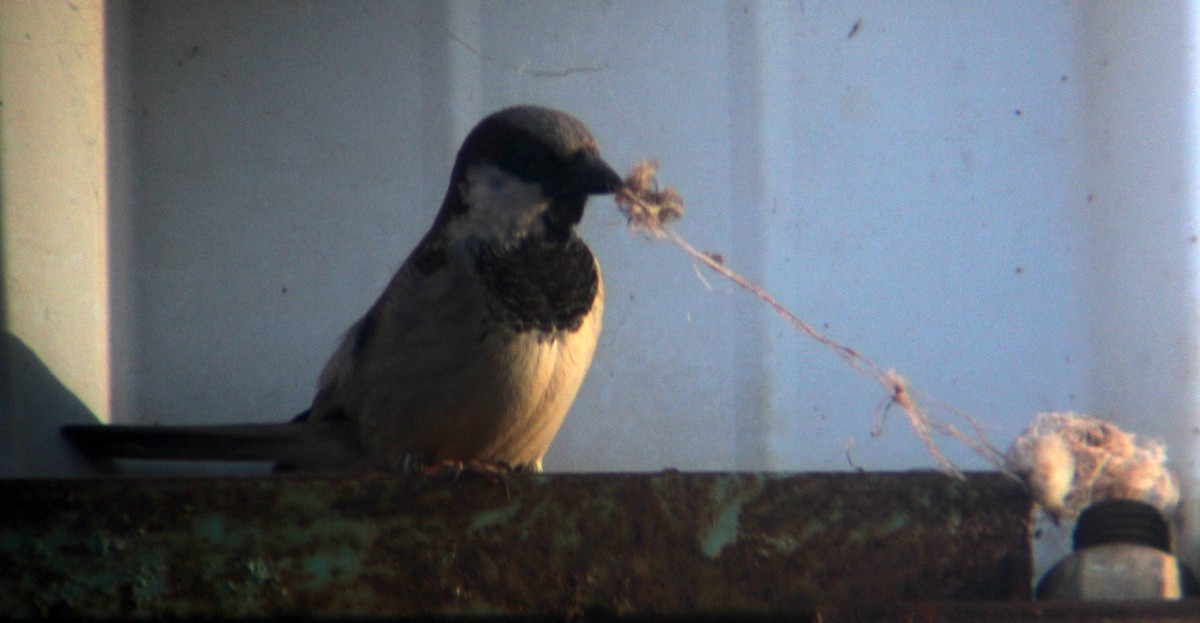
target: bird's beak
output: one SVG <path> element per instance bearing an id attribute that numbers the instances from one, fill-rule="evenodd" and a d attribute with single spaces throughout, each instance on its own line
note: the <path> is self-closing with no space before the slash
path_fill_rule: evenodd
<path id="1" fill-rule="evenodd" d="M 587 153 L 579 160 L 572 162 L 562 178 L 558 188 L 553 189 L 559 197 L 613 193 L 624 184 L 621 178 L 597 153 Z"/>
<path id="2" fill-rule="evenodd" d="M 559 177 L 544 186 L 549 196 L 556 199 L 546 214 L 551 224 L 557 226 L 563 231 L 580 222 L 588 195 L 613 193 L 623 186 L 624 182 L 616 172 L 595 153 L 588 153 L 571 162 L 561 173 Z"/>

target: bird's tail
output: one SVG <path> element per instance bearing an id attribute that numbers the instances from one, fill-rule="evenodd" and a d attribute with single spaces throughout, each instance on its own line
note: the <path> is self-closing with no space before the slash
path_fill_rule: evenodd
<path id="1" fill-rule="evenodd" d="M 63 427 L 62 434 L 83 453 L 95 458 L 117 458 L 150 460 L 275 462 L 280 468 L 325 471 L 362 469 L 362 452 L 356 451 L 357 443 L 348 422 L 339 421 L 298 421 L 285 423 L 200 426 L 108 425 L 73 425 Z"/>

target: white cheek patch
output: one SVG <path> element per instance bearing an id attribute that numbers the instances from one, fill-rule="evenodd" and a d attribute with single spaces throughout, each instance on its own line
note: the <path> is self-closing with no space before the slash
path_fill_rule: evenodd
<path id="1" fill-rule="evenodd" d="M 539 184 L 526 182 L 504 172 L 492 165 L 482 164 L 467 170 L 466 183 L 460 186 L 459 191 L 468 207 L 465 217 L 456 223 L 454 228 L 463 237 L 472 235 L 487 238 L 513 238 L 529 233 L 540 233 L 544 228 L 541 218 L 549 203 Z"/>

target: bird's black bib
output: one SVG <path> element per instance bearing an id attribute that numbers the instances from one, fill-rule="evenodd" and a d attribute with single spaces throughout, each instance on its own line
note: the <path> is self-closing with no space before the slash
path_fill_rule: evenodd
<path id="1" fill-rule="evenodd" d="M 499 321 L 518 332 L 536 330 L 545 333 L 562 331 L 573 332 L 580 327 L 584 318 L 591 310 L 598 291 L 599 277 L 593 256 L 582 240 L 572 235 L 563 240 L 554 240 L 541 237 L 528 237 L 509 245 L 483 245 L 476 255 L 476 268 L 486 288 L 494 297 L 493 311 Z"/>

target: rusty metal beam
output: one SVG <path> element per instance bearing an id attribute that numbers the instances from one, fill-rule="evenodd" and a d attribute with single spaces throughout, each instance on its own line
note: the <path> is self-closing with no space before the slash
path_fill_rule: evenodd
<path id="1" fill-rule="evenodd" d="M 498 484 L 468 473 L 457 479 L 390 476 L 51 480 L 0 481 L 0 613 L 21 617 L 203 617 L 207 618 L 529 615 L 563 618 L 592 613 L 616 615 L 789 614 L 808 616 L 827 608 L 919 601 L 1028 599 L 1030 586 L 1029 499 L 1015 483 L 993 474 L 975 474 L 960 482 L 939 474 L 665 474 L 515 475 Z"/>
<path id="2" fill-rule="evenodd" d="M 844 613 L 825 611 L 822 618 L 829 623 L 837 621 L 880 621 L 913 623 L 1189 623 L 1200 621 L 1200 600 L 1181 600 L 1177 601 L 1113 601 L 1091 602 L 1066 601 L 1034 602 L 945 602 L 905 603 L 869 612 L 860 609 Z"/>

